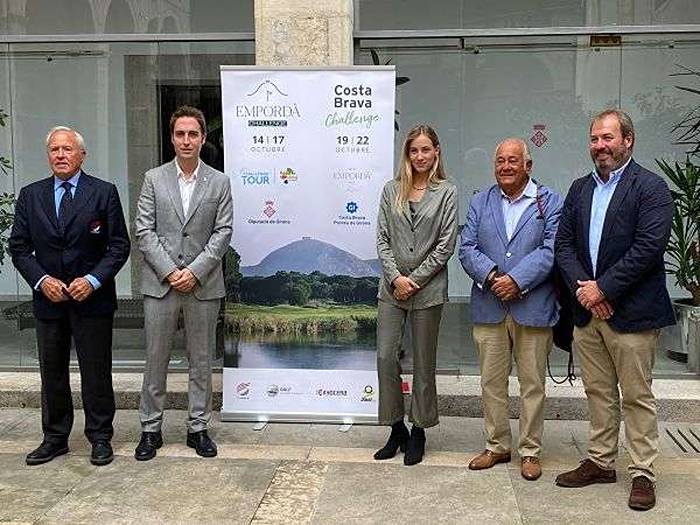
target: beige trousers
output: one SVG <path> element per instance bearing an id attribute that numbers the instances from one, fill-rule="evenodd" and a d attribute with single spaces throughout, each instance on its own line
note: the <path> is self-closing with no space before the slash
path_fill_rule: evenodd
<path id="1" fill-rule="evenodd" d="M 592 319 L 588 326 L 574 329 L 574 342 L 582 373 L 583 382 L 588 401 L 590 422 L 590 440 L 588 452 L 589 458 L 602 468 L 613 469 L 618 452 L 618 439 L 620 427 L 620 390 L 622 397 L 622 411 L 625 422 L 625 434 L 631 461 L 628 469 L 632 477 L 643 475 L 654 481 L 653 461 L 658 457 L 658 430 L 655 399 L 651 389 L 653 368 L 660 330 L 653 329 L 634 333 L 618 333 L 603 320 Z"/>
<path id="2" fill-rule="evenodd" d="M 509 315 L 499 324 L 474 324 L 473 335 L 480 361 L 482 394 L 484 409 L 485 430 L 487 435 L 487 443 L 486 448 L 500 454 L 511 451 L 511 433 L 508 412 L 508 382 L 514 356 L 520 387 L 519 456 L 539 456 L 541 452 L 544 415 L 546 359 L 552 347 L 552 330 L 548 327 L 527 327 L 519 324 Z"/>

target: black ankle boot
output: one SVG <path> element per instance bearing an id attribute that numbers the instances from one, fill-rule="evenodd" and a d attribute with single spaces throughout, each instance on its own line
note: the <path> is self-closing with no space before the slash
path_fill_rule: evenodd
<path id="1" fill-rule="evenodd" d="M 424 429 L 413 425 L 410 436 L 407 443 L 404 458 L 404 464 L 408 466 L 417 464 L 421 462 L 423 458 L 425 447 L 425 433 Z"/>
<path id="2" fill-rule="evenodd" d="M 403 453 L 406 449 L 406 444 L 409 437 L 409 432 L 403 421 L 398 422 L 393 424 L 391 433 L 386 444 L 374 454 L 374 460 L 383 460 L 393 458 L 399 448 Z"/>

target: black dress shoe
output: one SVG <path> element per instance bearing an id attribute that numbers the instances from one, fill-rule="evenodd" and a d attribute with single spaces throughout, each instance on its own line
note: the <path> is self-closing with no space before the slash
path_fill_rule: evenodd
<path id="1" fill-rule="evenodd" d="M 386 444 L 381 449 L 377 450 L 373 456 L 375 460 L 384 460 L 392 458 L 395 456 L 398 450 L 405 452 L 407 443 L 409 436 L 409 432 L 402 419 L 401 421 L 393 424 L 391 433 Z"/>
<path id="2" fill-rule="evenodd" d="M 187 434 L 187 446 L 195 449 L 196 453 L 200 456 L 205 457 L 215 457 L 217 454 L 217 448 L 215 443 L 208 435 L 206 430 Z"/>
<path id="3" fill-rule="evenodd" d="M 425 447 L 425 433 L 424 429 L 413 425 L 410 436 L 408 440 L 404 457 L 404 465 L 411 466 L 420 463 L 423 458 Z"/>
<path id="4" fill-rule="evenodd" d="M 112 462 L 114 457 L 113 450 L 109 441 L 105 440 L 98 440 L 93 443 L 90 461 L 93 465 L 101 466 L 106 465 Z"/>
<path id="5" fill-rule="evenodd" d="M 26 465 L 37 465 L 49 462 L 56 457 L 65 454 L 69 451 L 68 445 L 65 443 L 54 443 L 43 441 L 38 448 L 29 453 L 26 457 Z"/>
<path id="6" fill-rule="evenodd" d="M 155 458 L 157 449 L 161 448 L 163 444 L 162 435 L 160 431 L 156 432 L 142 432 L 140 441 L 135 450 L 135 459 L 141 461 L 145 461 Z"/>

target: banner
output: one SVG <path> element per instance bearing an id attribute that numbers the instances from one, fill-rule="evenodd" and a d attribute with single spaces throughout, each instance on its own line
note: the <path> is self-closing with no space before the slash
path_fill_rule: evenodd
<path id="1" fill-rule="evenodd" d="M 272 314 L 294 316 L 297 312 L 283 305 L 305 305 L 313 298 L 315 309 L 307 312 L 319 315 L 317 326 L 302 328 L 317 334 L 326 326 L 319 311 L 346 312 L 354 321 L 357 317 L 349 302 L 365 303 L 372 300 L 381 269 L 376 252 L 376 215 L 383 186 L 393 175 L 395 72 L 393 66 L 313 69 L 221 66 L 223 124 L 226 174 L 230 177 L 234 199 L 234 227 L 232 245 L 240 257 L 243 302 L 255 328 L 256 307 L 262 317 L 276 307 Z M 345 420 L 353 414 L 361 418 L 376 417 L 376 396 L 355 395 L 356 388 L 376 390 L 376 372 L 367 366 L 366 356 L 355 366 L 346 358 L 325 360 L 326 364 L 306 362 L 299 368 L 293 358 L 286 362 L 275 355 L 258 359 L 251 369 L 235 368 L 224 363 L 224 409 L 221 417 L 255 419 L 251 413 L 260 414 L 258 419 L 299 420 L 299 413 L 309 414 L 309 421 Z M 261 394 L 288 382 L 296 394 L 273 395 Z M 319 387 L 317 377 L 325 377 L 330 369 L 333 387 Z M 323 391 L 346 392 L 347 396 L 315 396 L 314 392 Z M 250 382 L 249 397 L 241 397 L 237 389 Z M 327 368 L 330 362 L 342 361 L 342 372 Z M 304 403 L 287 406 L 281 399 L 305 399 Z M 279 364 L 280 369 L 268 368 L 269 360 Z M 275 276 L 290 276 L 286 281 L 275 282 Z M 235 359 L 239 367 L 246 359 Z"/>
<path id="2" fill-rule="evenodd" d="M 309 422 L 376 423 L 378 389 L 376 372 L 348 370 L 251 369 L 239 368 L 225 368 L 223 380 L 224 386 L 224 400 L 222 412 L 229 419 L 261 421 L 274 420 L 292 422 Z"/>

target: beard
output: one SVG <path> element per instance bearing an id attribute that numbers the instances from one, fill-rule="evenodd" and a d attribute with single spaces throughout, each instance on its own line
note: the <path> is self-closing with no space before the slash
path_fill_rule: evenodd
<path id="1" fill-rule="evenodd" d="M 629 151 L 625 148 L 613 149 L 607 148 L 604 150 L 591 155 L 593 161 L 598 171 L 611 172 L 623 165 Z"/>

